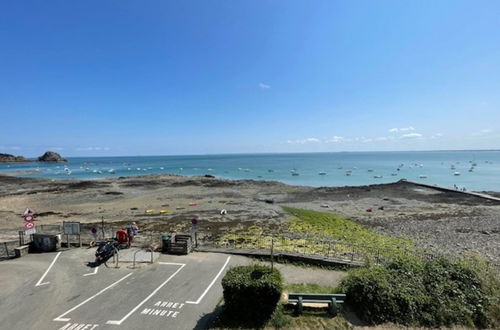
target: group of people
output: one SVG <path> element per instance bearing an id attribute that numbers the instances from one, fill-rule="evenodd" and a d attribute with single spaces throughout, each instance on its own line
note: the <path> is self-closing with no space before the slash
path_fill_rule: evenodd
<path id="1" fill-rule="evenodd" d="M 120 229 L 116 232 L 116 239 L 120 244 L 127 243 L 127 246 L 130 247 L 132 243 L 134 238 L 138 233 L 138 227 L 136 223 L 132 221 L 132 224 L 125 229 L 124 228 Z"/>

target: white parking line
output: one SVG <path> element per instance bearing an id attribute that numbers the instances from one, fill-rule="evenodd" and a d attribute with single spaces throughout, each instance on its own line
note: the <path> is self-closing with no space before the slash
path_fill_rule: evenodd
<path id="1" fill-rule="evenodd" d="M 90 273 L 83 274 L 83 276 L 88 276 L 97 274 L 98 268 L 100 267 L 95 267 L 94 270 L 95 268 L 94 272 Z"/>
<path id="2" fill-rule="evenodd" d="M 43 280 L 55 263 L 58 258 L 62 252 L 58 252 L 57 254 L 51 263 L 48 268 L 36 284 L 35 286 L 40 286 L 45 285 L 50 283 L 51 282 L 46 282 L 42 283 Z"/>
<path id="3" fill-rule="evenodd" d="M 216 276 L 209 285 L 200 297 L 195 301 L 186 301 L 186 303 L 191 304 L 199 304 L 200 302 L 207 293 L 209 290 L 213 285 L 219 276 L 220 276 L 224 269 L 227 265 L 231 257 L 229 256 L 224 264 Z"/>
<path id="4" fill-rule="evenodd" d="M 154 295 L 178 273 L 183 267 L 184 269 L 185 264 L 169 263 L 160 263 L 163 264 L 179 265 L 180 266 L 178 270 L 176 271 L 166 280 L 158 287 L 147 297 L 135 307 L 127 314 L 120 320 L 108 320 L 105 324 L 119 325 L 123 322 L 139 308 L 145 303 Z"/>
<path id="5" fill-rule="evenodd" d="M 119 283 L 134 273 L 130 273 L 128 274 L 117 281 L 113 283 L 107 287 L 103 289 L 96 294 L 85 300 L 79 304 L 52 320 L 57 321 L 61 321 L 66 322 L 70 320 L 72 318 L 62 318 L 62 317 L 78 308 L 93 299 L 101 294 Z"/>

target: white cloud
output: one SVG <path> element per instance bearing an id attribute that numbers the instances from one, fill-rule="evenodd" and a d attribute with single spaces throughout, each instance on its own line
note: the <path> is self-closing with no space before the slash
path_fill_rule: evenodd
<path id="1" fill-rule="evenodd" d="M 482 136 L 487 135 L 494 132 L 493 131 L 492 129 L 481 129 L 481 130 L 471 133 L 472 136 Z"/>
<path id="2" fill-rule="evenodd" d="M 388 130 L 389 132 L 394 133 L 401 132 L 414 131 L 415 129 L 414 127 L 410 126 L 409 127 L 397 128 L 392 128 Z"/>
<path id="3" fill-rule="evenodd" d="M 90 146 L 88 147 L 80 147 L 76 149 L 79 151 L 107 151 L 111 149 L 108 147 L 94 147 Z"/>
<path id="4" fill-rule="evenodd" d="M 439 138 L 443 136 L 445 134 L 441 133 L 436 133 L 432 135 L 431 134 L 430 138 L 433 139 Z"/>
<path id="5" fill-rule="evenodd" d="M 270 85 L 260 82 L 258 85 L 259 88 L 264 89 L 270 89 L 271 87 Z"/>
<path id="6" fill-rule="evenodd" d="M 419 138 L 423 137 L 423 135 L 419 133 L 407 133 L 409 134 L 404 134 L 400 137 L 403 139 L 410 139 Z"/>
<path id="7" fill-rule="evenodd" d="M 294 140 L 288 140 L 287 143 L 292 144 L 299 144 L 316 143 L 321 143 L 321 140 L 313 137 L 310 138 Z"/>
<path id="8" fill-rule="evenodd" d="M 333 137 L 327 140 L 326 142 L 329 143 L 333 143 L 348 142 L 353 140 L 351 139 L 345 138 L 340 136 L 333 136 Z"/>

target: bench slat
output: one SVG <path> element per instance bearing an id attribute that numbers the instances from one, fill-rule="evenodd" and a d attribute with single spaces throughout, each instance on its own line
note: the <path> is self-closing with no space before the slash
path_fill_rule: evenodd
<path id="1" fill-rule="evenodd" d="M 305 303 L 328 303 L 332 300 L 325 300 L 327 299 L 319 300 L 315 300 L 303 299 L 302 302 Z M 298 301 L 298 299 L 288 299 L 288 302 L 291 303 L 297 303 Z M 336 303 L 339 304 L 341 304 L 345 302 L 342 300 L 336 300 Z"/>
<path id="2" fill-rule="evenodd" d="M 321 294 L 301 293 L 291 293 L 289 294 L 288 295 L 288 300 L 298 300 L 299 297 L 302 297 L 303 301 L 310 300 L 327 300 L 327 301 L 331 300 L 331 298 L 339 299 L 341 300 L 347 296 L 344 294 Z"/>

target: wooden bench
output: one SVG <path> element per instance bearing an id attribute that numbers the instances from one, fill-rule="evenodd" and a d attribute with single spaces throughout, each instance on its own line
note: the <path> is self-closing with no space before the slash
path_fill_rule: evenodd
<path id="1" fill-rule="evenodd" d="M 29 245 L 25 245 L 17 247 L 14 249 L 15 255 L 18 258 L 27 255 L 29 250 Z"/>
<path id="2" fill-rule="evenodd" d="M 344 303 L 346 295 L 344 294 L 330 294 L 308 293 L 288 293 L 288 303 L 296 303 L 296 313 L 300 315 L 303 310 L 303 303 L 323 303 L 328 304 L 329 313 L 334 317 L 337 313 L 337 304 L 341 304 Z"/>

